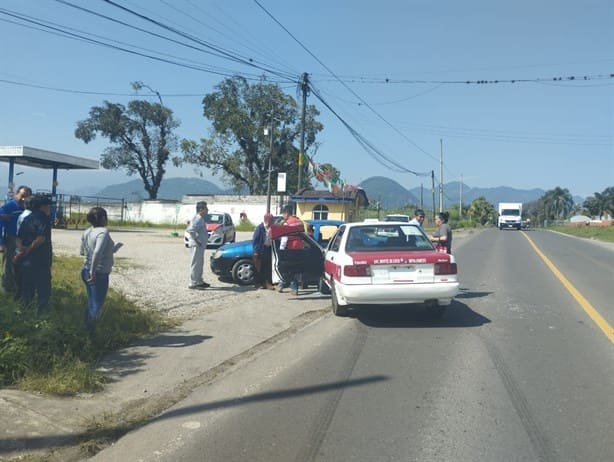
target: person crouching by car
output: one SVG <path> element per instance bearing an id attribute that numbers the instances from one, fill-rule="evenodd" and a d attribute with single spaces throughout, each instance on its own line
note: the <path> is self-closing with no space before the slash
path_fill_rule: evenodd
<path id="1" fill-rule="evenodd" d="M 192 219 L 186 230 L 189 235 L 188 246 L 191 250 L 190 275 L 190 282 L 189 289 L 203 290 L 211 286 L 203 280 L 204 256 L 208 240 L 208 234 L 204 217 L 208 212 L 207 202 L 199 201 L 196 205 L 196 214 Z"/>
<path id="2" fill-rule="evenodd" d="M 253 245 L 253 262 L 255 269 L 255 287 L 265 289 L 274 289 L 272 282 L 272 261 L 270 227 L 274 222 L 274 216 L 269 213 L 264 215 L 264 221 L 258 225 L 254 232 L 252 241 Z"/>

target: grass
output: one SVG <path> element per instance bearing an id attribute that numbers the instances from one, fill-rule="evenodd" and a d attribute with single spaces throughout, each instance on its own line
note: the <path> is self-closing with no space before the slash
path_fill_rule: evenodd
<path id="1" fill-rule="evenodd" d="M 594 239 L 609 242 L 614 242 L 614 226 L 550 226 L 548 229 L 575 236 Z"/>
<path id="2" fill-rule="evenodd" d="M 156 311 L 142 309 L 111 287 L 95 335 L 91 338 L 87 335 L 83 323 L 84 311 L 87 301 L 84 287 L 79 275 L 82 259 L 75 257 L 57 257 L 53 259 L 51 308 L 48 314 L 38 315 L 35 309 L 24 307 L 5 294 L 0 294 L 0 387 L 9 387 L 58 395 L 72 395 L 82 392 L 93 392 L 101 390 L 104 385 L 104 375 L 97 369 L 100 360 L 105 354 L 128 345 L 134 340 L 168 328 L 173 324 Z"/>

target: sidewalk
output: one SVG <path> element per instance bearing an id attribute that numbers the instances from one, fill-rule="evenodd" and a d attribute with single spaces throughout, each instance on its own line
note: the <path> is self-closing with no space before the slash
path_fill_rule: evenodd
<path id="1" fill-rule="evenodd" d="M 40 454 L 50 450 L 70 446 L 83 437 L 94 422 L 120 421 L 146 417 L 148 413 L 160 412 L 184 397 L 193 389 L 236 367 L 329 312 L 330 298 L 311 291 L 306 291 L 298 297 L 261 289 L 247 304 L 241 303 L 243 299 L 235 298 L 235 304 L 186 322 L 176 329 L 142 341 L 107 358 L 101 365 L 108 378 L 108 383 L 102 393 L 66 398 L 59 398 L 11 390 L 0 390 L 0 460 L 4 461 L 35 452 Z M 66 453 L 50 460 L 78 460 Z"/>

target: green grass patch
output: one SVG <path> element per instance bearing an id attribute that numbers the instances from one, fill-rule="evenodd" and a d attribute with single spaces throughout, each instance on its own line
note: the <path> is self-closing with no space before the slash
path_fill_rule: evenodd
<path id="1" fill-rule="evenodd" d="M 553 227 L 548 227 L 548 229 L 580 237 L 595 239 L 607 242 L 614 242 L 614 226 L 551 226 Z"/>
<path id="2" fill-rule="evenodd" d="M 135 339 L 142 338 L 169 328 L 174 324 L 155 311 L 141 308 L 119 293 L 110 288 L 95 335 L 90 338 L 84 327 L 84 315 L 87 299 L 84 286 L 80 278 L 81 258 L 57 256 L 53 259 L 51 308 L 48 314 L 38 315 L 34 309 L 24 307 L 5 294 L 0 294 L 0 387 L 15 387 L 19 389 L 62 395 L 71 395 L 81 392 L 94 392 L 100 390 L 104 384 L 104 376 L 97 368 L 102 357 L 106 354 L 128 345 Z"/>

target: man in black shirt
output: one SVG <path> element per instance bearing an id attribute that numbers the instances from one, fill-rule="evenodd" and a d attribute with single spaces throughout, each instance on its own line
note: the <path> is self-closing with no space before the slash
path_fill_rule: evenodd
<path id="1" fill-rule="evenodd" d="M 51 271 L 52 255 L 50 214 L 51 200 L 47 195 L 37 194 L 31 198 L 30 206 L 32 213 L 25 218 L 19 229 L 18 236 L 18 252 L 15 257 L 18 265 L 19 298 L 23 304 L 27 306 L 31 305 L 36 294 L 38 303 L 38 312 L 47 312 L 49 308 L 49 300 L 51 292 Z"/>

